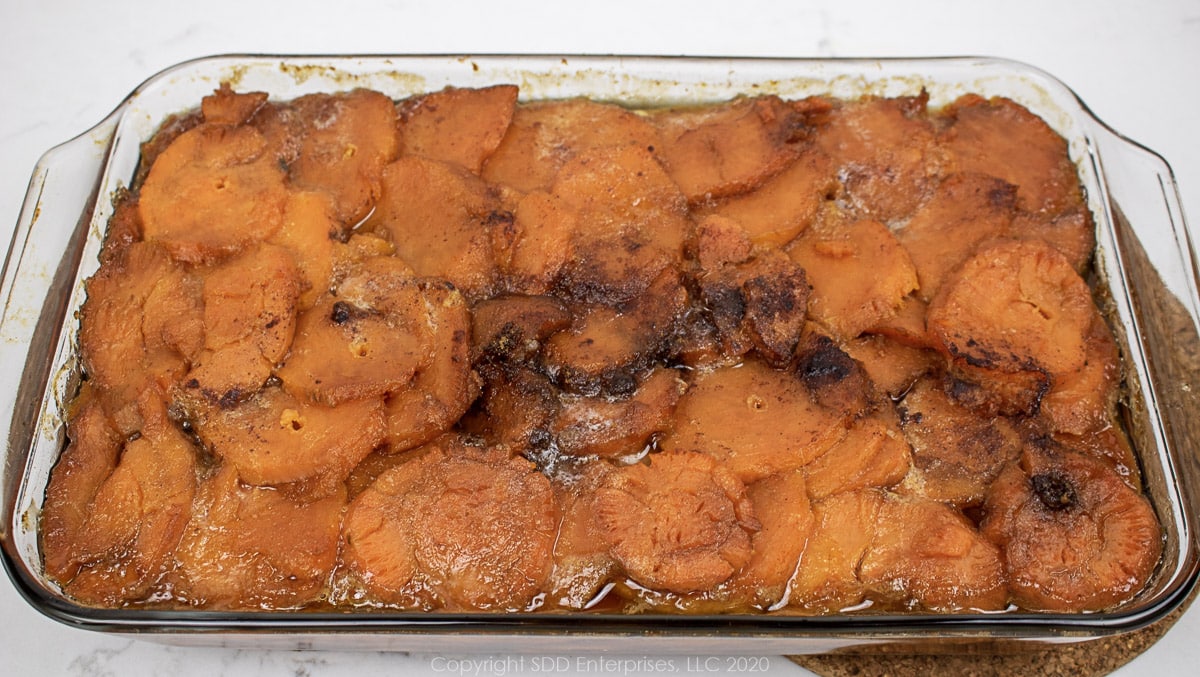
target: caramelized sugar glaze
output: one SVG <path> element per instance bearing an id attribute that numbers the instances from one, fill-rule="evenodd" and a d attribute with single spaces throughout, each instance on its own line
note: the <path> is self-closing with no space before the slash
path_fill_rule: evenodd
<path id="1" fill-rule="evenodd" d="M 1115 413 L 1121 379 L 1117 345 L 1084 280 L 1092 259 L 1093 224 L 1063 138 L 1015 102 L 967 95 L 937 111 L 923 97 L 783 100 L 769 95 L 692 108 L 640 110 L 584 99 L 519 103 L 515 86 L 444 90 L 397 102 L 371 91 L 312 95 L 284 103 L 222 87 L 197 112 L 170 121 L 148 145 L 134 189 L 120 196 L 80 318 L 79 348 L 85 377 L 68 423 L 68 443 L 51 477 L 41 520 L 45 569 L 70 597 L 89 605 L 232 609 L 337 608 L 827 613 L 848 609 L 1092 611 L 1122 603 L 1141 590 L 1160 557 L 1161 533 Z"/>

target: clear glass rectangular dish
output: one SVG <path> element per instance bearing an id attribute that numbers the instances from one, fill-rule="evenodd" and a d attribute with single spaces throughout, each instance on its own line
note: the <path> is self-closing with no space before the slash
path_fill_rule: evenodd
<path id="1" fill-rule="evenodd" d="M 23 596 L 42 613 L 69 625 L 178 643 L 243 644 L 264 647 L 474 651 L 621 650 L 642 653 L 812 653 L 874 643 L 932 643 L 946 647 L 982 640 L 1078 641 L 1135 630 L 1166 617 L 1189 597 L 1200 571 L 1197 525 L 1200 503 L 1200 301 L 1195 248 L 1189 240 L 1171 170 L 1161 158 L 1105 127 L 1063 83 L 1029 66 L 993 59 L 823 60 L 522 56 L 220 56 L 181 64 L 147 80 L 94 129 L 46 154 L 36 167 L 4 267 L 2 281 L 0 427 L 8 444 L 0 474 L 0 531 L 5 569 Z M 51 470 L 64 444 L 66 408 L 78 384 L 77 313 L 85 297 L 83 281 L 98 268 L 97 257 L 116 191 L 133 182 L 141 146 L 169 115 L 190 109 L 222 82 L 287 100 L 304 94 L 370 87 L 397 99 L 446 87 L 515 83 L 524 100 L 581 96 L 648 106 L 722 101 L 740 94 L 776 94 L 793 99 L 818 94 L 840 97 L 914 95 L 925 89 L 934 108 L 968 92 L 1012 98 L 1036 113 L 1067 139 L 1095 217 L 1099 284 L 1122 348 L 1128 380 L 1125 414 L 1140 459 L 1144 484 L 1166 533 L 1163 559 L 1144 592 L 1115 610 L 1090 614 L 847 614 L 810 617 L 761 615 L 701 616 L 573 614 L 484 614 L 149 611 L 82 607 L 64 596 L 42 571 L 38 537 L 40 505 Z"/>

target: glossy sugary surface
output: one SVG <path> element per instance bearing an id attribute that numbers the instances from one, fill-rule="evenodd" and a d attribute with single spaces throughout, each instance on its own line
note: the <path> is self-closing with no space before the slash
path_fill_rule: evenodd
<path id="1" fill-rule="evenodd" d="M 398 102 L 364 90 L 269 104 L 263 95 L 220 89 L 146 148 L 146 182 L 121 199 L 81 316 L 80 348 L 86 376 L 45 501 L 43 543 L 47 573 L 83 604 L 252 609 L 359 606 L 431 610 L 562 610 L 827 613 L 858 605 L 929 611 L 1105 609 L 1136 595 L 1158 561 L 1161 533 L 1113 414 L 1119 381 L 1116 347 L 1082 277 L 1090 260 L 1091 226 L 1063 139 L 1014 102 L 967 96 L 936 112 L 920 97 L 858 100 L 743 98 L 707 107 L 640 111 L 582 99 L 518 104 L 515 87 L 441 91 Z"/>

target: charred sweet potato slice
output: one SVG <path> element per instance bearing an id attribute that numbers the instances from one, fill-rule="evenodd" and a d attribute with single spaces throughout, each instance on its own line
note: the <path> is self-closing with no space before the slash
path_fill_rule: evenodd
<path id="1" fill-rule="evenodd" d="M 642 381 L 631 395 L 625 398 L 584 397 L 565 395 L 552 427 L 559 452 L 575 456 L 620 456 L 641 453 L 654 435 L 668 429 L 684 385 L 674 369 L 656 368 Z"/>
<path id="2" fill-rule="evenodd" d="M 636 145 L 592 150 L 578 155 L 564 165 L 554 183 L 552 193 L 577 214 L 576 230 L 572 238 L 572 255 L 563 268 L 558 287 L 563 294 L 575 299 L 612 304 L 627 301 L 641 293 L 668 267 L 678 266 L 682 259 L 684 239 L 689 227 L 685 202 L 682 195 L 648 150 Z"/>
<path id="3" fill-rule="evenodd" d="M 817 404 L 802 381 L 793 372 L 772 369 L 759 360 L 749 360 L 740 366 L 719 368 L 694 375 L 676 410 L 674 428 L 659 443 L 666 451 L 697 451 L 711 456 L 726 465 L 743 482 L 750 483 L 779 472 L 798 469 L 822 454 L 846 435 L 846 425 L 843 415 L 834 413 Z"/>
<path id="4" fill-rule="evenodd" d="M 200 487 L 189 524 L 176 552 L 178 567 L 171 575 L 177 596 L 191 605 L 208 609 L 230 609 L 295 608 L 327 598 L 330 576 L 336 563 L 342 513 L 346 503 L 344 487 L 336 494 L 314 500 L 297 500 L 277 490 L 239 485 L 238 474 L 230 466 L 205 481 Z"/>
<path id="5" fill-rule="evenodd" d="M 863 557 L 859 572 L 863 584 L 885 600 L 914 604 L 931 611 L 1002 610 L 1007 602 L 1006 579 L 1000 554 L 995 545 L 982 537 L 972 524 L 960 513 L 942 503 L 928 499 L 888 495 L 881 504 L 876 523 L 875 536 Z"/>
<path id="6" fill-rule="evenodd" d="M 697 108 L 667 109 L 653 113 L 650 119 L 659 132 L 660 141 L 655 146 L 672 178 L 692 203 L 745 192 L 758 186 L 765 180 L 783 170 L 799 155 L 810 132 L 807 112 L 774 96 L 752 98 L 739 98 L 720 105 Z"/>
<path id="7" fill-rule="evenodd" d="M 560 406 L 560 391 L 541 373 L 523 366 L 509 368 L 488 368 L 480 369 L 485 378 L 481 401 L 479 420 L 468 421 L 472 430 L 496 446 L 509 445 L 516 453 L 543 452 L 549 449 L 553 442 L 551 428 Z"/>
<path id="8" fill-rule="evenodd" d="M 1025 212 L 1044 212 L 1056 214 L 1082 204 L 1082 192 L 1075 167 L 1071 161 L 1065 140 L 1038 117 L 1016 102 L 1000 97 L 985 99 L 977 95 L 967 94 L 940 111 L 946 123 L 939 136 L 939 143 L 948 156 L 949 168 L 953 171 L 973 171 L 991 175 L 1017 186 L 1017 206 Z"/>
<path id="9" fill-rule="evenodd" d="M 986 501 L 982 534 L 1000 546 L 1014 602 L 1026 609 L 1049 611 L 1100 611 L 1127 600 L 1145 585 L 1162 552 L 1162 534 L 1150 503 L 1103 462 L 1066 450 L 1027 445 L 1020 464 L 1011 464 L 994 483 Z"/>
<path id="10" fill-rule="evenodd" d="M 488 227 L 489 217 L 500 205 L 481 180 L 462 169 L 424 158 L 409 156 L 387 165 L 382 174 L 383 193 L 366 227 L 387 234 L 396 249 L 396 254 L 410 265 L 419 276 L 446 278 L 469 298 L 485 297 L 495 282 L 496 266 Z"/>
<path id="11" fill-rule="evenodd" d="M 1085 339 L 1095 311 L 1090 291 L 1066 258 L 1050 245 L 1039 241 L 999 242 L 979 251 L 946 280 L 928 309 L 927 326 L 943 351 L 970 366 L 994 372 L 1009 373 L 1042 371 L 1055 378 L 1077 371 L 1085 362 Z"/>
<path id="12" fill-rule="evenodd" d="M 858 221 L 841 228 L 811 228 L 789 246 L 789 254 L 802 267 L 813 290 L 809 303 L 809 316 L 843 340 L 854 338 L 867 329 L 896 314 L 904 298 L 918 287 L 917 273 L 908 254 L 885 226 L 875 221 Z"/>
<path id="13" fill-rule="evenodd" d="M 420 156 L 464 167 L 478 176 L 484 163 L 496 149 L 505 135 L 513 116 L 519 88 L 512 85 L 497 85 L 490 87 L 473 89 L 451 88 L 402 101 L 398 106 L 401 134 L 401 153 Z"/>
<path id="14" fill-rule="evenodd" d="M 815 402 L 833 414 L 849 420 L 861 416 L 876 406 L 875 389 L 862 366 L 845 351 L 835 340 L 818 329 L 810 326 L 798 346 L 795 362 L 792 368 L 795 376 L 802 382 Z"/>
<path id="15" fill-rule="evenodd" d="M 367 216 L 381 192 L 380 182 L 383 168 L 396 157 L 400 148 L 394 103 L 379 92 L 359 89 L 344 93 L 307 95 L 292 102 L 293 115 L 284 119 L 290 121 L 284 154 L 280 158 L 287 166 L 291 185 L 304 190 L 324 191 L 331 196 L 338 221 L 345 227 L 353 226 Z"/>
<path id="16" fill-rule="evenodd" d="M 625 466 L 605 475 L 594 495 L 594 517 L 611 553 L 630 577 L 642 585 L 657 590 L 684 594 L 702 591 L 729 579 L 748 563 L 752 555 L 751 534 L 759 528 L 744 486 L 737 478 L 711 457 L 693 452 L 652 454 L 648 463 Z"/>
<path id="17" fill-rule="evenodd" d="M 528 607 L 548 579 L 553 565 L 552 551 L 561 515 L 550 482 L 527 461 L 469 448 L 444 449 L 445 445 L 384 473 L 352 503 L 344 524 L 344 560 L 376 600 L 404 607 L 444 607 L 454 610 L 519 610 Z"/>
<path id="18" fill-rule="evenodd" d="M 483 301 L 474 306 L 471 313 L 472 333 L 471 361 L 488 360 L 507 362 L 526 362 L 538 353 L 542 343 L 552 334 L 568 327 L 571 321 L 570 311 L 565 304 L 551 296 L 504 295 Z"/>
<path id="19" fill-rule="evenodd" d="M 953 401 L 944 391 L 941 379 L 930 377 L 921 380 L 908 392 L 899 406 L 904 436 L 912 446 L 913 472 L 905 486 L 905 491 L 961 507 L 976 505 L 982 501 L 990 485 L 1004 467 L 1021 453 L 1022 439 L 1015 427 L 1004 417 L 979 415 Z"/>
<path id="20" fill-rule="evenodd" d="M 577 155 L 599 148 L 629 146 L 649 149 L 657 142 L 657 135 L 653 127 L 640 116 L 619 106 L 580 98 L 558 101 L 531 102 L 517 108 L 506 133 L 496 150 L 483 166 L 482 177 L 490 183 L 508 186 L 521 192 L 549 190 L 562 166 Z"/>
<path id="21" fill-rule="evenodd" d="M 714 206 L 700 205 L 694 212 L 702 215 L 709 212 L 733 219 L 743 226 L 754 244 L 783 247 L 812 224 L 822 203 L 835 194 L 837 184 L 834 164 L 826 154 L 814 147 L 803 151 L 797 159 L 776 175 L 766 180 L 754 190 L 717 201 Z"/>
<path id="22" fill-rule="evenodd" d="M 981 243 L 1006 235 L 1015 214 L 1016 187 L 997 178 L 980 174 L 961 173 L 948 176 L 896 234 L 915 266 L 919 282 L 919 295 L 927 302 L 931 300 L 947 275 L 970 256 Z"/>
<path id="23" fill-rule="evenodd" d="M 814 139 L 814 145 L 835 159 L 834 168 L 842 183 L 843 198 L 859 218 L 875 220 L 890 224 L 908 216 L 931 190 L 938 167 L 934 128 L 925 115 L 927 95 L 917 97 L 867 98 L 834 106 Z"/>
<path id="24" fill-rule="evenodd" d="M 190 130 L 181 135 L 157 157 L 141 189 L 138 203 L 146 241 L 159 242 L 177 259 L 191 263 L 214 260 L 240 251 L 249 245 L 270 238 L 281 227 L 288 194 L 284 173 L 259 132 L 252 128 L 205 124 Z"/>

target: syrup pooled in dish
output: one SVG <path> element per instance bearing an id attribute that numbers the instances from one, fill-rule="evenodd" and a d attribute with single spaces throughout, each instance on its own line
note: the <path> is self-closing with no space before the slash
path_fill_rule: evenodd
<path id="1" fill-rule="evenodd" d="M 1112 608 L 1137 596 L 1158 564 L 1163 536 L 1115 412 L 1121 379 L 1118 347 L 1084 280 L 1092 254 L 1092 223 L 1063 138 L 1015 102 L 969 95 L 934 111 L 925 96 L 859 99 L 745 97 L 712 105 L 646 110 L 583 99 L 518 103 L 516 86 L 443 90 L 395 102 L 366 89 L 279 102 L 222 87 L 147 143 L 136 186 L 120 195 L 80 319 L 79 348 L 84 380 L 67 421 L 67 443 L 49 481 L 41 521 L 45 571 L 72 599 L 89 606 L 237 610 L 330 609 L 814 614 L 883 611 L 1092 611 Z"/>

